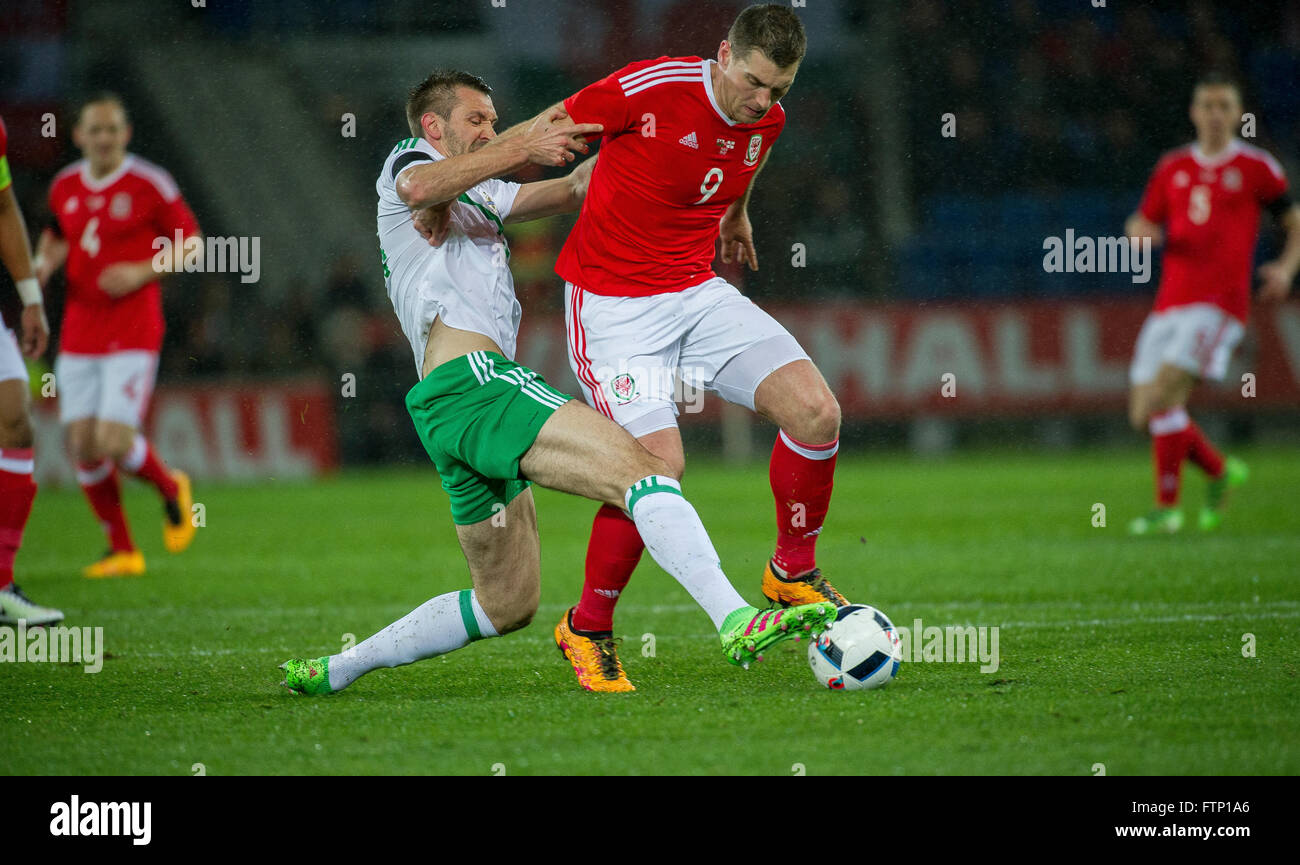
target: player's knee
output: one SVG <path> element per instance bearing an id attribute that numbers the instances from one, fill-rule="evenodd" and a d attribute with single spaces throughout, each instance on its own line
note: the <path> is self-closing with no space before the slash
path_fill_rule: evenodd
<path id="1" fill-rule="evenodd" d="M 34 442 L 34 435 L 29 416 L 25 410 L 0 413 L 0 447 L 9 448 L 31 448 Z"/>
<path id="2" fill-rule="evenodd" d="M 786 429 L 787 434 L 800 441 L 811 444 L 824 444 L 835 440 L 839 435 L 842 417 L 839 403 L 831 392 L 825 387 L 806 395 L 801 401 L 793 421 Z"/>
<path id="3" fill-rule="evenodd" d="M 103 424 L 97 424 L 93 434 L 93 447 L 96 453 L 102 456 L 117 460 L 125 456 L 130 449 L 131 437 L 123 434 L 119 428 Z"/>

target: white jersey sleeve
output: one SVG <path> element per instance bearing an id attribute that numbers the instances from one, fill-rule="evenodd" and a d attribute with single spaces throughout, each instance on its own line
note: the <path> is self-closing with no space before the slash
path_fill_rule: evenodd
<path id="1" fill-rule="evenodd" d="M 402 173 L 417 166 L 446 159 L 424 139 L 412 138 L 398 143 L 387 157 L 375 185 L 378 199 L 377 228 L 386 288 L 404 332 L 410 343 L 417 368 L 421 368 L 428 335 L 434 319 L 442 319 L 448 326 L 483 334 L 493 339 L 507 358 L 513 359 L 522 310 L 516 298 L 509 263 L 510 252 L 503 224 L 515 202 L 521 184 L 493 179 L 483 181 L 458 196 L 449 206 L 448 235 L 440 245 L 432 246 L 414 229 L 412 212 L 396 193 L 396 180 Z"/>

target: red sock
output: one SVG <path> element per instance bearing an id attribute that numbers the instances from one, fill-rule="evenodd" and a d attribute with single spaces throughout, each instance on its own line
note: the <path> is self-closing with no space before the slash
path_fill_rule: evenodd
<path id="1" fill-rule="evenodd" d="M 113 552 L 134 550 L 121 500 L 119 479 L 113 462 L 105 459 L 98 463 L 80 464 L 77 469 L 77 479 L 104 531 Z"/>
<path id="2" fill-rule="evenodd" d="M 610 505 L 604 505 L 597 512 L 590 537 L 585 566 L 585 579 L 580 600 L 573 614 L 572 625 L 577 630 L 599 632 L 612 631 L 613 614 L 619 595 L 628 582 L 640 559 L 645 546 L 633 521 L 621 510 Z"/>
<path id="3" fill-rule="evenodd" d="M 1224 469 L 1224 459 L 1222 455 L 1209 441 L 1196 423 L 1190 420 L 1185 434 L 1188 440 L 1188 447 L 1187 456 L 1189 460 L 1203 470 L 1209 477 L 1217 479 L 1222 476 Z"/>
<path id="4" fill-rule="evenodd" d="M 0 589 L 4 589 L 14 581 L 13 567 L 16 554 L 20 546 L 25 526 L 31 511 L 37 487 L 32 478 L 34 467 L 33 448 L 0 448 Z"/>
<path id="5" fill-rule="evenodd" d="M 812 445 L 799 442 L 780 431 L 771 454 L 769 477 L 776 505 L 778 534 L 774 563 L 787 575 L 796 577 L 815 568 L 815 545 L 825 519 L 832 493 L 838 443 L 838 438 L 829 443 Z"/>
<path id="6" fill-rule="evenodd" d="M 166 465 L 157 455 L 150 442 L 142 434 L 137 434 L 130 450 L 119 462 L 120 467 L 140 478 L 153 484 L 165 500 L 176 498 L 178 488 Z"/>
<path id="7" fill-rule="evenodd" d="M 1160 507 L 1171 507 L 1178 503 L 1181 479 L 1181 465 L 1188 452 L 1190 438 L 1188 430 L 1190 422 L 1185 410 L 1181 407 L 1176 407 L 1159 414 L 1153 415 L 1149 422 L 1149 430 L 1152 436 L 1157 502 Z"/>

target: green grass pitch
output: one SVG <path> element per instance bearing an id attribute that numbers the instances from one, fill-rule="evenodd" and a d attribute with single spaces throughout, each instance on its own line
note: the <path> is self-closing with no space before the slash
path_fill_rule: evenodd
<path id="1" fill-rule="evenodd" d="M 339 651 L 346 632 L 362 639 L 432 596 L 468 585 L 437 476 L 430 467 L 342 476 L 311 484 L 200 485 L 207 521 L 190 552 L 175 558 L 162 551 L 156 500 L 134 480 L 127 487 L 128 512 L 151 569 L 142 580 L 89 581 L 78 572 L 103 546 L 88 509 L 75 490 L 41 490 L 18 563 L 20 582 L 36 600 L 62 607 L 70 625 L 103 627 L 108 658 L 97 675 L 70 664 L 0 663 L 0 773 L 189 775 L 200 762 L 208 774 L 351 773 L 507 774 L 598 773 L 880 774 L 1041 773 L 1091 775 L 1099 762 L 1108 774 L 1300 773 L 1300 734 L 1295 698 L 1300 657 L 1300 453 L 1262 449 L 1243 453 L 1254 473 L 1218 534 L 1130 540 L 1124 522 L 1149 506 L 1150 469 L 1145 453 L 1135 451 L 1019 456 L 980 453 L 930 463 L 897 456 L 841 457 L 830 518 L 819 547 L 819 563 L 851 600 L 876 604 L 900 624 L 1000 626 L 1000 669 L 985 675 L 972 663 L 910 663 L 883 691 L 842 693 L 819 689 L 807 668 L 804 643 L 785 645 L 748 673 L 724 663 L 707 618 L 647 556 L 624 595 L 617 624 L 634 695 L 596 695 L 581 691 L 550 638 L 554 623 L 578 594 L 593 504 L 542 490 L 538 497 L 543 553 L 542 609 L 529 629 L 415 666 L 373 673 L 340 695 L 315 699 L 292 696 L 279 685 L 281 659 Z M 774 531 L 765 465 L 737 469 L 699 460 L 688 467 L 685 489 L 701 513 L 733 582 L 753 602 Z M 1192 527 L 1204 483 L 1188 468 L 1185 500 Z M 1093 527 L 1094 503 L 1106 505 L 1107 527 Z M 1254 634 L 1255 657 L 1243 657 L 1244 634 Z"/>

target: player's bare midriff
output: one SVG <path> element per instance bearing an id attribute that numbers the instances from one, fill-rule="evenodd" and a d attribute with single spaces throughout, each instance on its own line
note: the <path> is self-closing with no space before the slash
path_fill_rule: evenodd
<path id="1" fill-rule="evenodd" d="M 442 364 L 476 351 L 489 351 L 503 354 L 501 348 L 490 338 L 480 333 L 455 328 L 445 325 L 440 318 L 434 320 L 427 340 L 422 369 L 422 378 Z"/>

